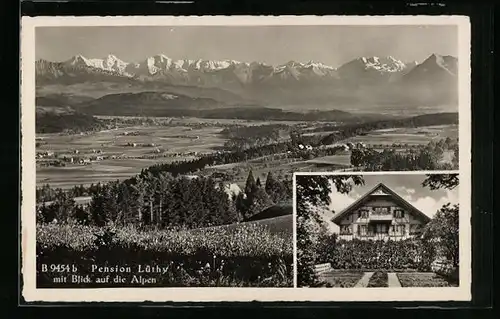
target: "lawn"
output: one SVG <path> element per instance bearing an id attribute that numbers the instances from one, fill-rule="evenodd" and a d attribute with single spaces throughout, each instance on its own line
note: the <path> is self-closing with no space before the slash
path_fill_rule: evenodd
<path id="1" fill-rule="evenodd" d="M 441 276 L 434 273 L 397 273 L 397 276 L 400 282 L 402 287 L 454 287 L 458 286 L 449 282 Z"/>
<path id="2" fill-rule="evenodd" d="M 364 273 L 359 271 L 340 271 L 342 272 L 335 271 L 325 273 L 320 275 L 320 280 L 324 281 L 326 286 L 330 287 L 347 288 L 351 288 L 355 286 L 359 280 L 363 277 Z"/>
<path id="3" fill-rule="evenodd" d="M 378 271 L 373 274 L 368 283 L 367 287 L 388 287 L 388 276 L 387 272 L 384 272 Z"/>

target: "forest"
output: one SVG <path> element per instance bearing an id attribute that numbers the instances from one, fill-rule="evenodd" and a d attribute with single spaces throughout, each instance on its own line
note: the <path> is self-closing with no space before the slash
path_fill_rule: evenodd
<path id="1" fill-rule="evenodd" d="M 36 190 L 37 202 L 42 203 L 38 209 L 37 222 L 42 223 L 52 223 L 55 219 L 59 223 L 69 223 L 74 222 L 84 225 L 104 226 L 110 223 L 119 226 L 133 225 L 144 227 L 154 226 L 157 230 L 173 227 L 185 227 L 190 229 L 230 224 L 246 220 L 268 207 L 292 199 L 291 181 L 277 180 L 270 171 L 264 183 L 254 177 L 250 170 L 244 191 L 237 194 L 228 194 L 222 182 L 217 182 L 211 177 L 188 178 L 183 176 L 175 177 L 170 174 L 162 173 L 157 175 L 147 174 L 125 181 L 116 181 L 104 184 L 99 183 L 88 187 L 76 186 L 68 191 L 52 189 L 48 184 Z M 91 196 L 92 200 L 87 210 L 75 203 L 73 197 Z"/>
<path id="2" fill-rule="evenodd" d="M 358 169 L 361 168 L 365 171 L 403 171 L 426 170 L 458 170 L 459 154 L 458 141 L 450 138 L 446 138 L 438 141 L 431 141 L 424 147 L 399 152 L 394 149 L 385 149 L 381 152 L 374 150 L 370 148 L 354 149 L 351 154 L 351 164 Z M 442 162 L 444 151 L 453 151 L 451 162 Z"/>
<path id="3" fill-rule="evenodd" d="M 44 112 L 36 112 L 36 133 L 51 133 L 68 132 L 75 133 L 105 129 L 105 124 L 101 121 L 93 116 L 82 113 L 66 113 Z"/>

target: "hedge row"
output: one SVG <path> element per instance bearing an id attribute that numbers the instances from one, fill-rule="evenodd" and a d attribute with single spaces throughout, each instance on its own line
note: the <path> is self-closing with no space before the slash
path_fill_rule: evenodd
<path id="1" fill-rule="evenodd" d="M 399 241 L 384 241 L 380 240 L 374 241 L 368 241 L 355 239 L 350 241 L 342 240 L 337 241 L 330 261 L 334 269 L 388 269 L 409 270 L 429 271 L 435 256 L 434 246 L 421 241 L 411 239 Z"/>

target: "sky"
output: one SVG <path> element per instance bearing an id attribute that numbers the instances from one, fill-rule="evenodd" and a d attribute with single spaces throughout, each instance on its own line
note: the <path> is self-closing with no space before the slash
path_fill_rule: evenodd
<path id="1" fill-rule="evenodd" d="M 353 59 L 364 56 L 392 56 L 405 62 L 415 61 L 421 62 L 433 53 L 458 56 L 458 31 L 456 26 L 334 26 L 315 26 L 183 26 L 179 27 L 161 26 L 67 27 L 36 27 L 36 58 L 54 61 L 63 61 L 80 54 L 88 58 L 101 58 L 112 54 L 127 62 L 139 62 L 148 57 L 158 54 L 164 54 L 173 59 L 199 59 L 222 60 L 228 59 L 246 62 L 258 61 L 274 65 L 292 61 L 303 62 L 314 61 L 337 67 Z"/>
<path id="2" fill-rule="evenodd" d="M 323 215 L 329 229 L 333 232 L 338 232 L 338 226 L 330 221 L 334 214 L 343 210 L 372 189 L 379 183 L 383 183 L 415 207 L 428 216 L 432 218 L 439 209 L 446 203 L 459 204 L 458 193 L 459 186 L 452 190 L 438 189 L 440 190 L 431 190 L 427 187 L 423 187 L 422 183 L 427 176 L 423 175 L 398 174 L 398 175 L 364 175 L 365 185 L 361 186 L 354 186 L 351 192 L 347 195 L 337 192 L 334 185 L 330 194 L 331 203 L 329 207 L 329 211 Z"/>

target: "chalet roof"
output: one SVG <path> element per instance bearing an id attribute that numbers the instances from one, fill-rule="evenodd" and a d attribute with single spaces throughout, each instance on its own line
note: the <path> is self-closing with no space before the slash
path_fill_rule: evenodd
<path id="1" fill-rule="evenodd" d="M 332 220 L 335 224 L 339 224 L 343 217 L 349 214 L 362 205 L 373 195 L 382 195 L 389 196 L 395 200 L 398 204 L 414 213 L 421 218 L 426 222 L 430 222 L 430 218 L 418 209 L 409 203 L 404 199 L 381 182 L 353 203 L 343 210 L 333 216 Z"/>

